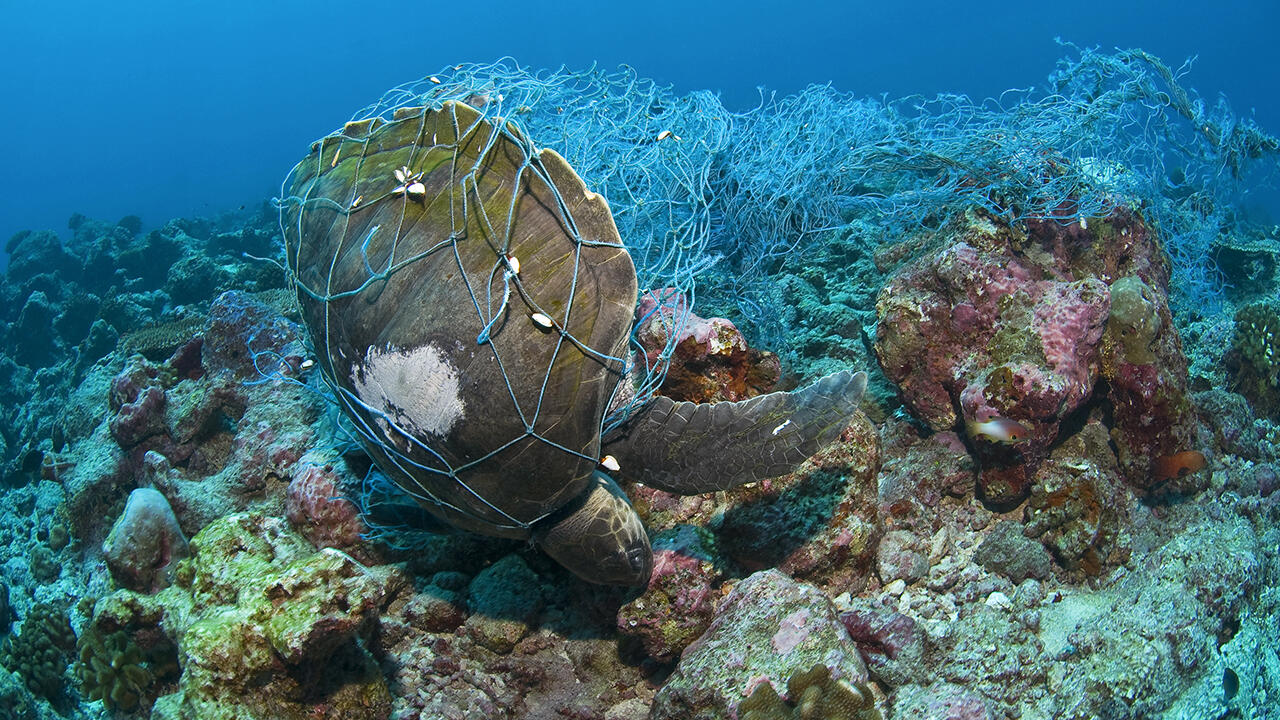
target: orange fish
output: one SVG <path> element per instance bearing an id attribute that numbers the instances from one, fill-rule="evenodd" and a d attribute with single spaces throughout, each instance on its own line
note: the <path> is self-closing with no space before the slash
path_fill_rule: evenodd
<path id="1" fill-rule="evenodd" d="M 1006 418 L 993 417 L 985 421 L 970 420 L 966 424 L 966 429 L 970 437 L 976 438 L 980 437 L 992 442 L 1011 445 L 1025 441 L 1030 433 L 1030 429 L 1020 423 Z"/>
<path id="2" fill-rule="evenodd" d="M 1152 465 L 1151 471 L 1153 479 L 1158 482 L 1163 482 L 1173 479 L 1182 477 L 1195 472 L 1205 467 L 1207 463 L 1205 456 L 1197 451 L 1185 451 L 1155 459 Z"/>

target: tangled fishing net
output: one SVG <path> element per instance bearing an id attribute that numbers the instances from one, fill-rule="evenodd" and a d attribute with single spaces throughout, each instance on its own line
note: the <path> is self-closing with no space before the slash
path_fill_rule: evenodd
<path id="1" fill-rule="evenodd" d="M 1065 223 L 1105 215 L 1118 206 L 1137 207 L 1160 231 L 1174 263 L 1174 294 L 1184 312 L 1212 311 L 1222 297 L 1223 280 L 1211 251 L 1216 237 L 1243 222 L 1236 209 L 1249 187 L 1275 179 L 1280 141 L 1232 113 L 1224 99 L 1210 105 L 1182 85 L 1190 63 L 1174 69 L 1140 50 L 1108 53 L 1067 45 L 1069 53 L 1042 89 L 1017 90 L 981 103 L 960 95 L 870 101 L 817 84 L 789 97 L 762 96 L 758 108 L 731 112 L 709 91 L 679 94 L 630 70 L 538 71 L 511 62 L 457 65 L 392 90 L 354 115 L 344 129 L 318 142 L 321 149 L 287 178 L 280 205 L 291 269 L 296 269 L 297 229 L 311 211 L 328 213 L 329 222 L 344 222 L 360 203 L 375 199 L 356 189 L 336 202 L 296 193 L 298 172 L 322 173 L 324 164 L 369 155 L 370 130 L 422 107 L 436 111 L 463 103 L 476 113 L 454 139 L 460 142 L 481 123 L 490 123 L 520 151 L 508 161 L 545 180 L 538 153 L 548 147 L 564 158 L 590 190 L 605 197 L 642 292 L 680 293 L 682 313 L 689 313 L 700 295 L 712 298 L 718 308 L 734 308 L 744 331 L 774 348 L 788 341 L 782 313 L 775 312 L 771 281 L 783 268 L 834 237 L 866 237 L 872 227 L 879 243 L 895 242 L 977 206 L 1008 220 L 1050 219 Z M 674 349 L 643 353 L 634 336 L 626 348 L 596 348 L 569 332 L 564 340 L 630 379 L 611 400 L 600 430 L 606 434 L 659 389 Z M 477 344 L 484 345 L 514 294 L 528 294 L 506 260 L 510 216 L 488 218 L 485 202 L 471 205 L 499 242 L 487 278 L 469 287 Z M 319 287 L 295 275 L 301 294 L 326 304 L 375 291 L 400 269 L 433 254 L 456 252 L 448 237 L 437 247 L 371 252 L 367 228 L 344 247 L 362 246 L 362 274 L 341 288 Z M 550 185 L 558 218 L 575 249 L 594 241 L 577 235 L 574 214 Z M 475 178 L 488 150 L 463 158 Z M 537 401 L 527 407 L 516 401 L 536 435 Z M 457 465 L 438 457 L 434 471 L 456 473 Z M 376 413 L 360 433 L 377 436 Z M 401 192 L 417 181 L 406 165 Z M 384 163 L 377 168 L 384 182 L 394 168 Z M 587 459 L 591 448 L 565 448 Z M 468 194 L 463 168 L 459 197 Z M 519 183 L 502 191 L 519 194 Z"/>

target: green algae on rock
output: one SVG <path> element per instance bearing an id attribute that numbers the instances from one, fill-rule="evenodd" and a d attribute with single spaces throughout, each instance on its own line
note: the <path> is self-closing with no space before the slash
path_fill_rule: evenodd
<path id="1" fill-rule="evenodd" d="M 176 644 L 182 672 L 175 692 L 157 698 L 152 713 L 153 720 L 178 720 L 195 716 L 205 720 L 308 720 L 318 717 L 382 720 L 389 716 L 391 699 L 384 678 L 360 639 L 380 605 L 384 592 L 381 577 L 338 550 L 315 550 L 282 519 L 248 512 L 217 519 L 190 540 L 192 556 L 180 564 L 175 584 L 149 596 L 123 589 L 98 601 L 93 620 L 104 627 L 151 627 L 163 631 Z"/>

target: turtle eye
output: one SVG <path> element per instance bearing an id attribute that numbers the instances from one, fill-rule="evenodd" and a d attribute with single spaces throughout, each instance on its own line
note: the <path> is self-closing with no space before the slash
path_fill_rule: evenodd
<path id="1" fill-rule="evenodd" d="M 631 568 L 634 572 L 639 573 L 643 571 L 647 563 L 647 559 L 649 555 L 643 548 L 632 548 L 627 551 L 627 559 Z"/>
<path id="2" fill-rule="evenodd" d="M 634 586 L 647 586 L 652 572 L 652 555 L 646 543 L 646 547 L 634 547 L 627 549 L 626 558 L 630 568 L 630 579 L 625 583 Z"/>

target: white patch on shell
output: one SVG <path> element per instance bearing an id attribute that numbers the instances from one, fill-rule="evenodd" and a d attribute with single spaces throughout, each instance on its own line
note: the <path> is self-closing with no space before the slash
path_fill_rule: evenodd
<path id="1" fill-rule="evenodd" d="M 430 344 L 411 349 L 369 347 L 362 363 L 352 366 L 351 381 L 355 392 L 366 405 L 381 411 L 402 430 L 419 437 L 429 435 L 443 439 L 464 415 L 465 406 L 461 396 L 459 372 L 439 349 Z M 383 422 L 378 422 L 392 440 L 403 440 Z"/>

